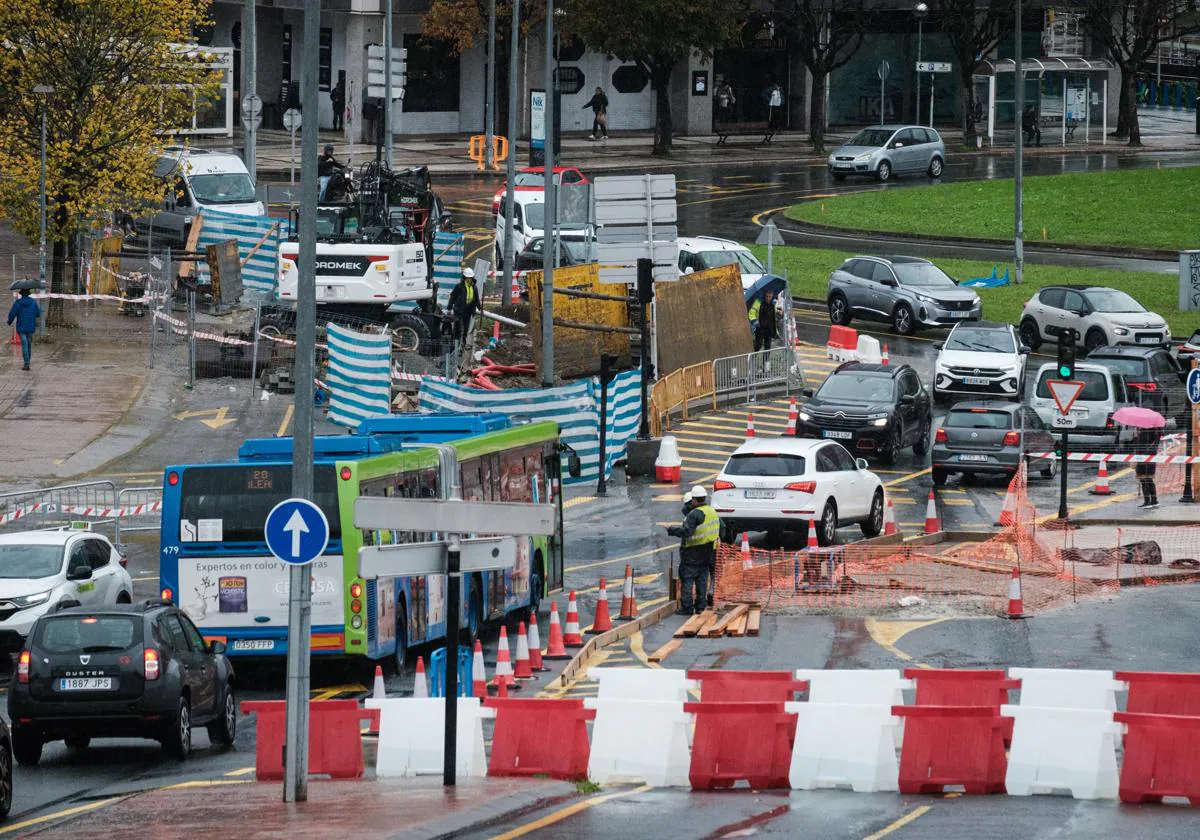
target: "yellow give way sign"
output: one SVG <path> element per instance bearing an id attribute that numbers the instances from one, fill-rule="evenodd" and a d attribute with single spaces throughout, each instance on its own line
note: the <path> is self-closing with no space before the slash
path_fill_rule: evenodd
<path id="1" fill-rule="evenodd" d="M 212 429 L 218 429 L 226 425 L 236 422 L 236 418 L 228 416 L 229 408 L 225 406 L 213 409 L 186 411 L 175 415 L 175 419 L 182 420 L 197 418 L 212 418 L 210 419 L 201 419 L 200 422 Z"/>

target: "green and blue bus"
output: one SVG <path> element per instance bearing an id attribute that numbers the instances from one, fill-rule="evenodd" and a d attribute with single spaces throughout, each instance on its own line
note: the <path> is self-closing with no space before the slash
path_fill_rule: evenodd
<path id="1" fill-rule="evenodd" d="M 327 552 L 312 563 L 312 653 L 394 661 L 401 668 L 410 647 L 445 639 L 446 580 L 444 575 L 362 578 L 357 564 L 360 547 L 426 541 L 438 534 L 363 530 L 353 526 L 354 501 L 360 496 L 446 499 L 450 484 L 441 464 L 453 462 L 463 500 L 554 503 L 559 511 L 556 535 L 519 539 L 515 568 L 465 577 L 461 607 L 467 633 L 474 635 L 484 623 L 537 608 L 540 598 L 561 588 L 563 577 L 561 475 L 563 452 L 555 422 L 514 425 L 461 420 L 437 423 L 438 415 L 408 418 L 381 418 L 356 434 L 314 437 L 314 501 L 325 512 L 331 531 Z M 288 569 L 267 550 L 262 531 L 267 514 L 278 502 L 291 496 L 292 439 L 245 440 L 234 462 L 169 466 L 164 474 L 160 566 L 161 596 L 185 609 L 207 639 L 223 641 L 231 656 L 280 656 L 287 652 Z M 442 462 L 434 442 L 449 444 L 455 457 Z"/>

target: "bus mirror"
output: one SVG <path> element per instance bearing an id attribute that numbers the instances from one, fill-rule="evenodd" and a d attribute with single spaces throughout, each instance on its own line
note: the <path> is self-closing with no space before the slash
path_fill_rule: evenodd
<path id="1" fill-rule="evenodd" d="M 581 464 L 579 456 L 573 452 L 568 457 L 568 473 L 573 478 L 578 478 L 581 473 Z"/>

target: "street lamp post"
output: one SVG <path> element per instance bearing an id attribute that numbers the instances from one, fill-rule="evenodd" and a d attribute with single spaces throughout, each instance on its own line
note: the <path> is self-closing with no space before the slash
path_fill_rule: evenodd
<path id="1" fill-rule="evenodd" d="M 921 64 L 922 57 L 923 35 L 923 21 L 928 13 L 928 8 L 927 4 L 923 2 L 919 2 L 914 6 L 913 13 L 918 25 L 917 66 Z M 921 83 L 920 71 L 918 68 L 916 75 L 916 102 L 914 123 L 919 125 L 920 121 Z"/>
<path id="2" fill-rule="evenodd" d="M 46 195 L 47 101 L 45 97 L 56 92 L 56 88 L 48 85 L 38 85 L 34 87 L 33 92 L 41 97 L 40 163 L 39 180 L 39 210 L 40 228 L 39 251 L 39 286 L 45 289 L 46 281 L 47 200 Z"/>

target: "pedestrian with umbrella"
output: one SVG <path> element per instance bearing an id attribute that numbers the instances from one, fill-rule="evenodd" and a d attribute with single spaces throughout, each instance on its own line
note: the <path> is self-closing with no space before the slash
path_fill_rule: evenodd
<path id="1" fill-rule="evenodd" d="M 1136 455 L 1157 455 L 1166 418 L 1152 409 L 1126 405 L 1113 414 L 1113 420 L 1118 423 L 1138 430 L 1133 444 Z M 1149 509 L 1158 507 L 1156 480 L 1156 464 L 1152 462 L 1137 462 L 1135 469 L 1143 499 L 1139 507 Z"/>
<path id="2" fill-rule="evenodd" d="M 8 313 L 7 324 L 13 325 L 19 338 L 22 354 L 24 371 L 30 371 L 31 352 L 33 340 L 41 313 L 38 304 L 30 295 L 31 287 L 40 288 L 38 281 L 21 280 L 13 283 L 9 289 L 18 290 L 19 295 Z"/>

